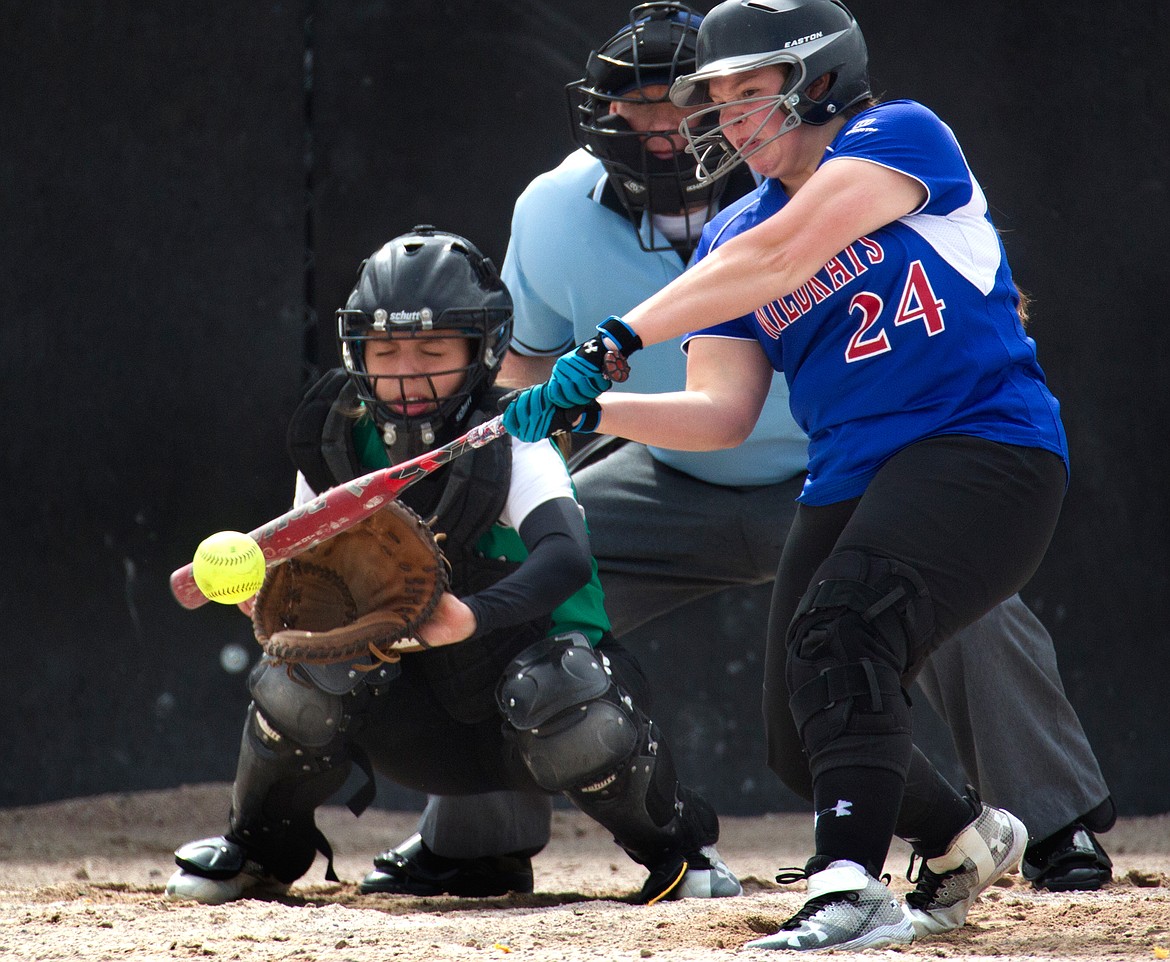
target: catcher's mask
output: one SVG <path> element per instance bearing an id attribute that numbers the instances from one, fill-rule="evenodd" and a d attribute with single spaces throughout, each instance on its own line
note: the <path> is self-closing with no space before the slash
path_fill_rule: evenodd
<path id="1" fill-rule="evenodd" d="M 702 180 L 719 179 L 752 154 L 801 124 L 823 125 L 871 95 L 866 44 L 855 18 L 840 0 L 723 0 L 705 18 L 698 37 L 695 72 L 677 78 L 670 91 L 670 99 L 678 107 L 701 107 L 684 119 L 681 129 L 688 142 L 687 150 L 698 160 L 699 175 Z M 778 92 L 712 105 L 707 87 L 712 79 L 728 77 L 768 66 L 786 67 L 784 81 Z M 722 133 L 728 126 L 746 121 L 756 125 L 756 133 L 743 142 L 751 149 L 733 149 Z M 760 131 L 777 115 L 783 120 L 775 134 L 757 140 Z M 828 87 L 815 100 L 808 89 L 822 76 L 829 75 Z M 722 112 L 730 110 L 730 119 L 724 122 Z"/>
<path id="2" fill-rule="evenodd" d="M 640 228 L 644 213 L 676 215 L 699 208 L 709 208 L 718 198 L 723 186 L 699 180 L 694 159 L 681 150 L 668 158 L 656 156 L 649 148 L 650 139 L 678 136 L 679 130 L 634 131 L 623 117 L 610 111 L 613 105 L 669 102 L 666 93 L 647 99 L 642 89 L 653 85 L 668 88 L 678 77 L 696 70 L 695 51 L 701 16 L 689 7 L 679 2 L 648 2 L 632 8 L 628 24 L 588 57 L 585 76 L 566 87 L 572 134 L 577 144 L 602 162 L 612 186 L 636 228 Z M 646 250 L 670 249 L 669 240 L 653 235 L 641 241 Z M 699 226 L 708 218 L 695 214 Z"/>
<path id="3" fill-rule="evenodd" d="M 392 464 L 415 457 L 456 436 L 495 378 L 511 339 L 513 310 L 511 298 L 492 261 L 465 238 L 427 226 L 420 226 L 394 239 L 362 263 L 356 287 L 337 314 L 340 354 L 358 395 L 380 429 Z M 429 376 L 373 375 L 367 367 L 366 350 L 371 341 L 389 338 L 435 338 L 445 336 L 469 340 L 471 360 L 445 371 L 431 371 Z M 437 391 L 434 377 L 462 372 L 462 383 L 452 391 Z M 390 394 L 397 400 L 390 405 L 378 398 L 377 381 L 397 382 Z"/>

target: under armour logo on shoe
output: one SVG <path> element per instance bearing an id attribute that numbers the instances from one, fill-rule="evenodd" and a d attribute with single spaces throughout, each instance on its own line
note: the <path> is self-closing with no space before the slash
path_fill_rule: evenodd
<path id="1" fill-rule="evenodd" d="M 833 807 L 817 812 L 814 819 L 814 825 L 818 822 L 821 817 L 830 814 L 832 814 L 839 818 L 848 816 L 852 814 L 851 810 L 853 802 L 839 799 Z"/>

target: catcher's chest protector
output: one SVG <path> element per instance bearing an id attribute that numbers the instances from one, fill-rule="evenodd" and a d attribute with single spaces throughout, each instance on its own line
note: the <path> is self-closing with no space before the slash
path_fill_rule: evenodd
<path id="1" fill-rule="evenodd" d="M 508 573 L 498 562 L 481 563 L 474 550 L 476 543 L 495 523 L 504 507 L 510 485 L 511 445 L 502 441 L 471 451 L 451 463 L 443 471 L 446 481 L 440 501 L 433 512 L 421 512 L 437 535 L 442 535 L 441 546 L 451 566 L 451 585 L 457 596 L 480 590 Z M 325 374 L 306 394 L 289 423 L 287 447 L 294 464 L 316 493 L 351 480 L 369 472 L 359 461 L 352 437 L 353 415 L 357 400 L 345 369 L 336 368 Z M 497 399 L 506 393 L 498 388 L 488 391 L 466 425 L 467 429 L 495 415 Z M 401 499 L 414 509 L 409 489 Z"/>
<path id="2" fill-rule="evenodd" d="M 443 469 L 444 489 L 434 512 L 433 532 L 444 535 L 441 546 L 451 569 L 451 592 L 463 597 L 488 587 L 515 569 L 517 563 L 479 557 L 474 549 L 481 536 L 495 524 L 505 505 L 511 478 L 511 444 L 502 439 L 461 456 Z M 500 674 L 513 657 L 548 633 L 549 618 L 538 622 L 516 626 L 458 644 L 411 655 L 402 670 L 422 670 L 431 689 L 447 712 L 464 723 L 476 723 L 496 712 L 494 690 Z M 317 492 L 367 473 L 356 455 L 352 436 L 354 400 L 344 370 L 331 371 L 308 392 L 289 425 L 288 444 L 294 463 Z M 487 392 L 466 427 L 481 423 L 495 414 L 497 401 L 505 392 L 496 388 Z M 410 495 L 415 489 L 407 489 L 403 501 L 410 505 Z"/>
<path id="3" fill-rule="evenodd" d="M 291 418 L 286 437 L 287 450 L 296 468 L 303 474 L 311 488 L 318 493 L 366 473 L 359 462 L 352 439 L 353 417 L 348 413 L 356 408 L 358 401 L 346 370 L 338 368 L 329 371 L 308 389 Z"/>

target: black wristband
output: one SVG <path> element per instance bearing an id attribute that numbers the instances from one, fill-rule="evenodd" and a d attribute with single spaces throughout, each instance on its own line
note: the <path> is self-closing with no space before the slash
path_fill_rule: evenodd
<path id="1" fill-rule="evenodd" d="M 581 419 L 571 430 L 576 433 L 595 433 L 601 418 L 602 410 L 600 405 L 595 398 L 588 404 L 579 408 L 575 408 L 568 412 L 571 416 L 579 414 Z"/>
<path id="2" fill-rule="evenodd" d="M 550 426 L 550 434 L 566 432 L 583 433 L 593 433 L 598 425 L 601 415 L 601 407 L 595 399 L 585 405 L 568 408 L 557 408 L 552 418 Z"/>
<path id="3" fill-rule="evenodd" d="M 608 336 L 618 347 L 619 352 L 626 357 L 643 347 L 640 336 L 635 332 L 619 317 L 615 315 L 608 318 L 596 327 L 600 333 Z"/>

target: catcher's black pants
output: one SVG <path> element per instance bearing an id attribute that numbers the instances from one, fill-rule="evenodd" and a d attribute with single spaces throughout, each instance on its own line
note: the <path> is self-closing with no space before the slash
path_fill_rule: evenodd
<path id="1" fill-rule="evenodd" d="M 890 765 L 885 756 L 898 753 L 873 737 L 841 736 L 821 750 L 833 756 L 832 765 L 814 765 L 794 725 L 786 674 L 790 652 L 789 630 L 804 594 L 832 555 L 851 551 L 896 561 L 913 568 L 925 583 L 933 612 L 934 632 L 913 638 L 907 651 L 889 659 L 907 687 L 932 649 L 1018 591 L 1029 579 L 1041 561 L 1056 524 L 1066 484 L 1066 471 L 1060 458 L 1048 451 L 1000 444 L 966 436 L 944 436 L 915 443 L 889 459 L 860 498 L 821 507 L 799 506 L 783 552 L 773 595 L 765 669 L 764 708 L 770 766 L 795 792 L 813 800 L 818 812 L 834 808 L 842 791 L 850 792 L 850 818 L 820 817 L 817 823 L 818 853 L 881 866 L 891 833 L 922 841 L 925 849 L 943 847 L 964 823 L 954 824 L 953 816 L 966 810 L 955 804 L 956 795 L 920 752 L 904 741 L 907 756 Z M 813 783 L 809 762 L 821 772 Z M 908 772 L 904 785 L 897 768 Z"/>
<path id="2" fill-rule="evenodd" d="M 401 660 L 402 672 L 385 693 L 372 701 L 362 730 L 353 741 L 366 751 L 376 771 L 403 786 L 430 794 L 447 795 L 475 794 L 504 789 L 541 791 L 508 735 L 509 725 L 497 711 L 474 723 L 458 722 L 442 705 L 409 655 Z M 636 660 L 620 643 L 608 636 L 596 648 L 610 659 L 613 679 L 644 712 L 648 712 L 649 686 Z"/>

